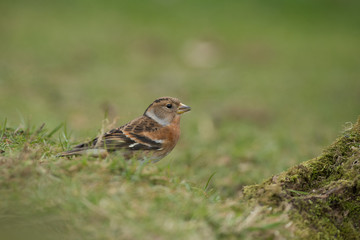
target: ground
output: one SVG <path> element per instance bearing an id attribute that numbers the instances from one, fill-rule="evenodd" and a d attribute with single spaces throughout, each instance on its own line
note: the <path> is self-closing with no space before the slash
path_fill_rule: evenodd
<path id="1" fill-rule="evenodd" d="M 213 174 L 204 186 L 199 186 L 181 179 L 170 172 L 170 168 L 162 168 L 157 165 L 124 160 L 119 156 L 112 156 L 106 159 L 92 159 L 88 157 L 79 157 L 71 159 L 57 157 L 52 153 L 64 143 L 51 140 L 51 136 L 57 129 L 46 131 L 43 125 L 34 131 L 8 128 L 4 123 L 1 133 L 2 147 L 0 183 L 1 203 L 1 233 L 9 239 L 20 239 L 26 236 L 30 239 L 99 239 L 134 239 L 138 238 L 151 239 L 159 238 L 186 239 L 199 238 L 222 239 L 235 239 L 239 238 L 252 239 L 262 238 L 281 239 L 286 238 L 311 239 L 315 236 L 319 239 L 356 239 L 360 237 L 358 220 L 360 207 L 359 190 L 360 121 L 346 130 L 342 136 L 318 157 L 300 164 L 258 185 L 245 186 L 241 196 L 222 199 L 219 193 L 208 187 Z"/>

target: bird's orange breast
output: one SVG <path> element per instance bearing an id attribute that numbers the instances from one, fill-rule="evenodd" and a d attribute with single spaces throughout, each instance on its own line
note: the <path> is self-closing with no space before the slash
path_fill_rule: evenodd
<path id="1" fill-rule="evenodd" d="M 161 141 L 162 143 L 162 148 L 159 152 L 159 153 L 164 152 L 162 153 L 167 154 L 169 152 L 174 148 L 178 141 L 180 136 L 180 117 L 176 117 L 172 122 L 170 125 L 159 128 L 157 131 L 151 132 L 151 135 L 146 133 L 144 135 L 154 140 Z"/>

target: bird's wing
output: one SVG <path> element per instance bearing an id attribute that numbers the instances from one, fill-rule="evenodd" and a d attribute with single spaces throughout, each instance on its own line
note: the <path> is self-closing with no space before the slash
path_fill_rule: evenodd
<path id="1" fill-rule="evenodd" d="M 94 146 L 96 148 L 102 148 L 106 149 L 110 151 L 114 151 L 123 149 L 130 150 L 156 150 L 161 148 L 161 143 L 153 140 L 145 136 L 141 133 L 136 133 L 127 131 L 123 129 L 113 129 L 115 130 L 106 134 L 99 138 Z"/>
<path id="2" fill-rule="evenodd" d="M 100 139 L 99 137 L 96 144 L 100 147 L 106 148 L 108 150 L 118 150 L 122 149 L 133 150 L 156 150 L 161 149 L 162 145 L 160 141 L 153 139 L 147 136 L 149 132 L 157 130 L 161 125 L 160 125 L 150 118 L 143 116 L 119 128 L 114 129 L 105 134 Z"/>
<path id="3" fill-rule="evenodd" d="M 101 136 L 96 138 L 89 142 L 83 143 L 76 146 L 71 150 L 63 153 L 59 156 L 76 155 L 81 155 L 84 151 L 92 149 L 106 149 L 107 151 L 128 150 L 136 151 L 137 150 L 158 150 L 162 148 L 161 141 L 156 140 L 152 139 L 145 135 L 145 134 L 158 129 L 160 125 L 151 119 L 147 117 L 143 116 L 134 120 L 127 124 L 118 128 L 113 129 Z"/>

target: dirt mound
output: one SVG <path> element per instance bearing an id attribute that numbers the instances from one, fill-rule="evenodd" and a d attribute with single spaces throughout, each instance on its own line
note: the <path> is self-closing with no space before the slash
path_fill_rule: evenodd
<path id="1" fill-rule="evenodd" d="M 291 168 L 287 171 L 275 176 L 259 185 L 246 186 L 243 191 L 244 197 L 256 204 L 271 206 L 279 212 L 284 211 L 285 207 L 290 208 L 288 212 L 289 218 L 295 226 L 294 235 L 300 239 L 360 239 L 360 117 L 356 124 L 350 127 L 341 136 L 318 157 Z"/>

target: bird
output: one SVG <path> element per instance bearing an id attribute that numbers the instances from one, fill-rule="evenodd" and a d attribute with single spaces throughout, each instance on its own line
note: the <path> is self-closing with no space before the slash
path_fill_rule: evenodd
<path id="1" fill-rule="evenodd" d="M 95 157 L 106 158 L 111 152 L 118 152 L 126 159 L 146 160 L 156 162 L 162 159 L 172 151 L 178 142 L 180 135 L 180 119 L 182 114 L 191 110 L 191 107 L 181 103 L 179 99 L 172 97 L 160 97 L 151 103 L 146 109 L 143 115 L 117 128 L 111 130 L 88 142 L 83 143 L 76 146 L 71 150 L 60 153 L 59 157 L 82 155 L 87 155 Z"/>

